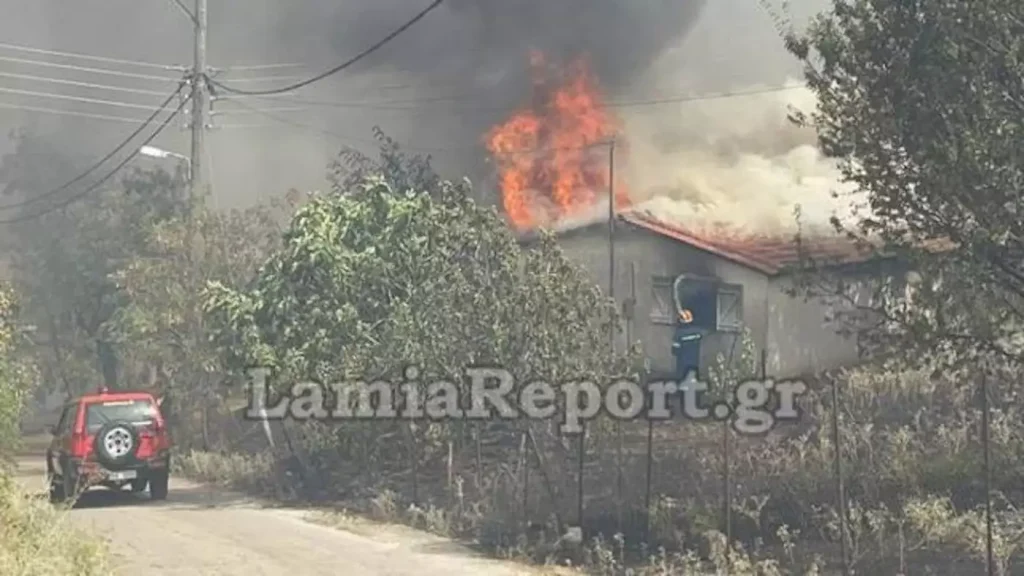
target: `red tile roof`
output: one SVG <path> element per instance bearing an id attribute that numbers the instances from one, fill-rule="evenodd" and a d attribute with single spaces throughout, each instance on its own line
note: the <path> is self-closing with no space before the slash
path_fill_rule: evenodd
<path id="1" fill-rule="evenodd" d="M 824 264 L 850 264 L 866 261 L 872 257 L 872 253 L 856 245 L 850 240 L 836 236 L 821 236 L 801 239 L 799 244 L 794 236 L 773 236 L 744 234 L 738 231 L 725 229 L 696 231 L 684 229 L 677 224 L 670 224 L 645 214 L 632 212 L 619 215 L 621 220 L 654 233 L 685 243 L 702 250 L 769 275 L 776 275 L 805 258 Z"/>

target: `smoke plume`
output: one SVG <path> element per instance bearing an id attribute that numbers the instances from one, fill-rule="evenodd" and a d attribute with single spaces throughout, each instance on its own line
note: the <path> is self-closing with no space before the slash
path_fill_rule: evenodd
<path id="1" fill-rule="evenodd" d="M 798 223 L 795 214 L 798 210 L 801 226 L 823 229 L 833 215 L 845 221 L 850 215 L 850 189 L 840 184 L 841 175 L 835 163 L 821 156 L 812 130 L 799 128 L 787 120 L 787 110 L 812 111 L 814 106 L 813 94 L 798 84 L 789 89 L 693 103 L 681 108 L 671 116 L 636 113 L 627 116 L 627 132 L 630 136 L 630 180 L 638 208 L 659 218 L 693 226 L 728 225 L 755 233 L 774 233 L 792 230 Z"/>
<path id="2" fill-rule="evenodd" d="M 428 25 L 405 38 L 410 48 L 396 47 L 380 65 L 398 75 L 432 87 L 450 86 L 477 93 L 494 108 L 483 115 L 469 107 L 456 109 L 458 141 L 468 140 L 507 117 L 506 111 L 529 101 L 528 50 L 539 49 L 548 60 L 566 62 L 585 55 L 609 100 L 622 102 L 615 111 L 625 125 L 626 171 L 632 200 L 657 217 L 693 226 L 724 222 L 755 232 L 777 232 L 795 226 L 794 210 L 799 206 L 803 226 L 822 227 L 832 215 L 845 216 L 849 196 L 833 197 L 833 193 L 844 194 L 835 165 L 818 154 L 813 130 L 796 128 L 787 118 L 793 108 L 809 113 L 815 105 L 813 95 L 796 80 L 801 69 L 784 49 L 771 13 L 755 2 L 723 0 L 713 3 L 676 1 L 580 0 L 497 2 L 461 0 L 431 24 L 446 32 L 434 35 Z M 795 27 L 826 6 L 825 0 L 804 0 L 786 9 Z M 351 52 L 371 39 L 359 34 L 338 37 L 339 51 Z M 745 95 L 672 103 L 673 97 L 711 92 L 737 93 Z M 398 0 L 378 4 L 370 13 L 387 20 Z M 463 171 L 472 172 L 480 165 L 462 164 Z M 496 186 L 492 179 L 485 179 L 484 187 Z"/>
<path id="3" fill-rule="evenodd" d="M 609 101 L 625 103 L 616 110 L 627 126 L 629 191 L 648 208 L 677 219 L 725 215 L 751 226 L 776 226 L 790 219 L 791 205 L 800 201 L 808 214 L 822 202 L 836 175 L 814 152 L 812 134 L 799 133 L 785 122 L 786 106 L 806 96 L 797 90 L 701 102 L 631 106 L 628 102 L 782 85 L 801 71 L 785 51 L 771 18 L 757 1 L 744 0 L 450 0 L 398 39 L 349 71 L 284 98 L 229 98 L 216 104 L 208 161 L 216 206 L 240 206 L 292 188 L 315 189 L 324 186 L 325 165 L 343 145 L 373 153 L 371 126 L 378 125 L 412 152 L 431 154 L 445 177 L 469 175 L 486 198 L 496 201 L 494 171 L 482 146 L 481 135 L 530 99 L 529 52 L 538 49 L 553 61 L 586 55 Z M 307 0 L 285 3 L 268 0 L 210 3 L 209 62 L 216 68 L 287 62 L 304 63 L 300 68 L 224 72 L 218 79 L 244 88 L 268 88 L 289 83 L 289 79 L 249 81 L 260 76 L 309 76 L 366 48 L 427 5 L 407 0 Z M 172 2 L 120 0 L 0 0 L 9 17 L 0 22 L 0 39 L 13 44 L 186 66 L 191 65 L 191 26 Z M 93 157 L 101 156 L 134 128 L 131 124 L 0 110 L 0 129 L 34 123 Z M 161 91 L 174 85 L 1 63 L 2 71 Z M 162 97 L 62 89 L 56 85 L 1 78 L 4 87 L 155 105 Z M 143 118 L 146 112 L 0 94 L 1 102 Z M 798 0 L 788 7 L 798 24 L 826 6 L 828 0 Z M 180 125 L 153 144 L 187 153 L 188 137 Z M 158 74 L 153 70 L 75 61 L 80 65 Z M 44 57 L 1 51 L 2 55 L 39 60 Z"/>

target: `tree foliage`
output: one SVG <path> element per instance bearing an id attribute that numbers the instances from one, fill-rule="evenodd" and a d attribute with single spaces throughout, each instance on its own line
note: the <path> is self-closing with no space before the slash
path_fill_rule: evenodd
<path id="1" fill-rule="evenodd" d="M 311 202 L 297 212 L 285 234 L 283 247 L 265 263 L 248 291 L 239 291 L 214 283 L 208 295 L 209 311 L 221 321 L 220 341 L 238 367 L 256 364 L 272 367 L 288 381 L 397 377 L 406 363 L 414 363 L 435 376 L 457 377 L 466 365 L 497 364 L 508 367 L 519 377 L 545 377 L 552 381 L 611 374 L 606 340 L 616 311 L 587 277 L 564 257 L 550 237 L 535 250 L 524 250 L 496 212 L 476 206 L 467 196 L 468 186 L 442 182 L 437 189 L 397 191 L 381 176 L 367 178 L 359 186 Z"/>
<path id="2" fill-rule="evenodd" d="M 26 343 L 19 323 L 20 311 L 15 293 L 11 286 L 6 283 L 0 286 L 0 466 L 7 464 L 6 459 L 10 457 L 20 438 L 20 424 L 22 412 L 30 393 L 38 381 L 34 366 L 25 361 L 24 348 Z"/>
<path id="3" fill-rule="evenodd" d="M 111 183 L 64 207 L 56 208 L 53 203 L 63 201 L 79 189 L 74 187 L 52 197 L 40 196 L 57 187 L 40 167 L 51 162 L 59 164 L 63 156 L 56 150 L 40 150 L 39 138 L 24 134 L 12 154 L 6 157 L 0 171 L 6 181 L 20 197 L 37 200 L 21 207 L 11 215 L 26 218 L 10 226 L 11 269 L 18 292 L 23 295 L 26 319 L 39 327 L 45 346 L 40 357 L 47 381 L 57 383 L 68 393 L 76 393 L 101 381 L 117 386 L 120 360 L 110 322 L 125 302 L 112 276 L 142 249 L 151 227 L 182 215 L 184 206 L 179 202 L 182 179 L 162 171 L 132 171 L 119 182 Z M 85 179 L 80 186 L 86 186 L 91 180 Z"/>
<path id="4" fill-rule="evenodd" d="M 187 249 L 188 221 L 179 217 L 155 223 L 131 257 L 121 263 L 111 278 L 123 303 L 110 318 L 109 328 L 130 372 L 128 376 L 136 387 L 145 383 L 158 389 L 177 406 L 191 407 L 213 403 L 215 386 L 227 378 L 216 348 L 212 346 L 203 319 L 199 296 L 208 282 L 216 282 L 236 288 L 245 286 L 279 240 L 280 228 L 273 210 L 268 205 L 217 213 L 208 210 L 201 204 L 194 209 L 191 221 L 195 231 L 192 250 Z"/>
<path id="5" fill-rule="evenodd" d="M 26 220 L 9 227 L 13 275 L 19 293 L 23 294 L 26 321 L 38 326 L 37 353 L 46 380 L 69 394 L 79 393 L 103 381 L 114 387 L 151 387 L 198 404 L 197 392 L 210 390 L 224 375 L 208 342 L 198 296 L 207 282 L 217 280 L 235 288 L 244 285 L 280 238 L 280 227 L 271 205 L 226 212 L 211 212 L 200 197 L 186 205 L 184 172 L 173 174 L 160 170 L 135 170 L 59 209 L 54 206 L 91 183 L 90 177 L 58 194 L 45 195 L 79 172 L 77 159 L 51 145 L 51 139 L 32 133 L 18 134 L 14 152 L 4 158 L 0 173 L 10 194 L 33 201 L 20 207 Z M 193 222 L 194 251 L 186 250 L 187 223 Z M 45 171 L 47 164 L 60 168 L 58 175 Z"/>
<path id="6" fill-rule="evenodd" d="M 937 348 L 957 353 L 990 352 L 1019 360 L 1024 290 L 1024 229 L 1020 188 L 1024 175 L 1024 157 L 1018 144 L 1024 132 L 1021 117 L 1024 107 L 1024 5 L 1010 0 L 893 2 L 886 0 L 833 0 L 831 12 L 820 16 L 805 34 L 791 34 L 787 41 L 790 51 L 805 62 L 807 83 L 819 99 L 815 113 L 797 119 L 815 126 L 823 152 L 841 160 L 844 178 L 858 187 L 860 207 L 856 225 L 835 224 L 842 231 L 884 253 L 901 257 L 916 271 L 911 287 L 897 281 L 881 287 L 873 304 L 858 303 L 874 313 L 866 331 L 879 351 L 900 350 L 910 354 Z"/>
<path id="7" fill-rule="evenodd" d="M 374 136 L 379 144 L 378 158 L 372 158 L 357 150 L 349 148 L 343 149 L 334 162 L 330 164 L 329 175 L 336 190 L 355 190 L 370 176 L 380 176 L 394 192 L 401 193 L 408 191 L 437 192 L 441 190 L 441 179 L 433 169 L 430 156 L 406 154 L 394 139 L 386 135 L 379 127 L 374 127 Z"/>

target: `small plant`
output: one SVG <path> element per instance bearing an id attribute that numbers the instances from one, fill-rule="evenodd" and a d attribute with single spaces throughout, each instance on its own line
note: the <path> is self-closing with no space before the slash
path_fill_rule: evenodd
<path id="1" fill-rule="evenodd" d="M 956 510 L 950 498 L 932 498 L 910 501 L 904 509 L 911 525 L 929 543 L 956 547 L 984 562 L 987 551 L 985 513 L 983 509 L 975 509 L 961 512 Z M 995 569 L 997 576 L 1007 576 L 1012 561 L 1024 546 L 1024 517 L 1013 505 L 1001 498 L 1000 506 L 993 523 L 993 548 Z"/>
<path id="2" fill-rule="evenodd" d="M 62 576 L 68 574 L 83 576 L 110 576 L 113 572 L 105 543 L 70 526 L 64 511 L 34 498 L 20 489 L 9 476 L 0 475 L 0 574 L 24 576 Z"/>
<path id="3" fill-rule="evenodd" d="M 394 522 L 399 518 L 398 509 L 398 495 L 393 491 L 389 489 L 383 489 L 375 497 L 371 499 L 371 514 L 375 519 L 386 522 Z"/>

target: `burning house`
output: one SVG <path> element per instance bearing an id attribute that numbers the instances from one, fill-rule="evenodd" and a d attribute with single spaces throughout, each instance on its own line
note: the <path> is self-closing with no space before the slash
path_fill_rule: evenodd
<path id="1" fill-rule="evenodd" d="M 560 243 L 569 258 L 584 266 L 606 293 L 612 295 L 629 316 L 630 338 L 641 343 L 653 374 L 675 375 L 680 369 L 671 351 L 682 308 L 693 312 L 687 328 L 700 333 L 700 366 L 707 366 L 720 354 L 728 356 L 741 353 L 743 332 L 747 330 L 768 377 L 793 377 L 857 362 L 859 348 L 856 340 L 842 335 L 828 320 L 831 312 L 824 303 L 792 296 L 795 266 L 804 256 L 844 267 L 852 276 L 865 274 L 866 256 L 845 240 L 833 237 L 805 238 L 798 244 L 794 233 L 751 233 L 738 226 L 715 226 L 705 222 L 656 215 L 632 198 L 626 181 L 613 170 L 615 149 L 628 153 L 628 139 L 598 91 L 596 81 L 579 62 L 554 78 L 541 55 L 534 55 L 534 101 L 486 134 L 485 143 L 499 169 L 499 184 L 504 210 L 511 224 L 523 234 L 525 244 L 538 228 L 559 230 Z M 608 226 L 610 213 L 615 212 L 613 227 Z"/>
<path id="2" fill-rule="evenodd" d="M 676 224 L 662 222 L 640 211 L 627 211 L 619 215 L 610 242 L 607 222 L 598 222 L 565 231 L 559 234 L 560 244 L 569 258 L 587 269 L 606 294 L 612 295 L 627 315 L 632 341 L 641 343 L 653 374 L 675 374 L 675 361 L 671 348 L 680 306 L 692 310 L 694 327 L 704 334 L 701 350 L 701 366 L 711 366 L 718 354 L 740 354 L 743 332 L 747 330 L 767 375 L 778 378 L 793 377 L 857 362 L 859 356 L 857 339 L 841 335 L 829 318 L 831 310 L 824 303 L 793 296 L 794 274 L 801 258 L 811 258 L 844 268 L 854 278 L 864 273 L 865 255 L 843 240 L 828 238 L 798 242 L 787 237 L 709 235 L 688 231 Z"/>

